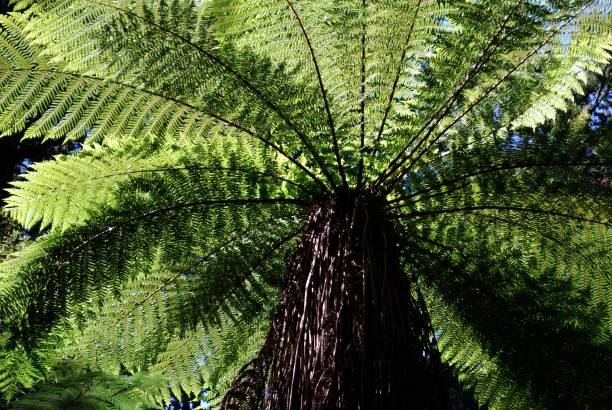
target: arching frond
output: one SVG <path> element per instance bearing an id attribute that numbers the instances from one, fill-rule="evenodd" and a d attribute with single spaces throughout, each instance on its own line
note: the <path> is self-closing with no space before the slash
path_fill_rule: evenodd
<path id="1" fill-rule="evenodd" d="M 305 135 L 299 134 L 292 144 L 290 135 L 279 129 L 279 125 L 264 112 L 269 107 L 244 106 L 248 99 L 234 93 L 232 87 L 223 92 L 217 86 L 226 83 L 216 81 L 195 98 L 180 97 L 155 88 L 141 85 L 139 80 L 121 78 L 71 71 L 62 63 L 49 63 L 47 57 L 23 35 L 23 18 L 2 18 L 1 24 L 6 28 L 0 33 L 3 51 L 0 55 L 0 74 L 4 75 L 0 85 L 0 91 L 4 96 L 0 103 L 3 112 L 0 118 L 0 131 L 7 133 L 20 132 L 29 122 L 36 120 L 26 129 L 26 137 L 63 138 L 79 140 L 85 139 L 92 142 L 122 140 L 141 136 L 172 138 L 180 145 L 184 145 L 186 140 L 201 139 L 209 135 L 238 135 L 248 139 L 263 141 L 265 145 L 295 165 L 314 180 L 319 179 L 290 153 L 301 150 L 300 145 L 305 142 L 310 145 Z M 234 63 L 252 66 L 256 62 L 253 57 L 240 55 Z M 262 70 L 268 73 L 272 70 L 265 62 L 260 62 Z M 291 151 L 282 148 L 278 141 L 283 133 L 282 145 L 290 147 Z M 235 111 L 231 116 L 227 110 L 220 110 L 222 105 Z M 294 106 L 305 108 L 309 104 L 301 101 Z M 267 74 L 262 73 L 258 81 L 267 80 Z M 278 69 L 277 75 L 284 75 Z M 227 111 L 222 116 L 219 111 Z M 271 122 L 264 121 L 267 116 Z M 286 91 L 298 95 L 295 91 Z"/>
<path id="2" fill-rule="evenodd" d="M 169 264 L 194 262 L 252 225 L 255 218 L 277 218 L 279 223 L 286 223 L 283 228 L 269 233 L 271 241 L 279 240 L 295 222 L 290 219 L 278 219 L 284 216 L 298 214 L 302 200 L 282 197 L 298 189 L 290 184 L 285 192 L 283 182 L 274 166 L 264 155 L 262 163 L 238 146 L 236 151 L 227 148 L 224 153 L 216 152 L 207 168 L 195 167 L 182 167 L 165 172 L 150 172 L 132 175 L 116 189 L 115 198 L 98 209 L 91 209 L 83 225 L 73 227 L 64 232 L 54 232 L 39 239 L 36 244 L 4 263 L 1 268 L 4 276 L 3 293 L 12 295 L 3 304 L 7 310 L 19 316 L 31 309 L 37 309 L 37 317 L 24 318 L 48 322 L 68 308 L 67 300 L 83 300 L 92 289 L 103 293 L 113 289 L 117 290 L 123 281 L 149 271 L 154 258 L 158 254 Z M 231 247 L 232 252 L 254 252 L 257 246 L 270 246 L 270 242 L 262 237 L 246 235 Z M 222 147 L 211 142 L 204 151 L 211 154 Z M 50 305 L 35 306 L 38 302 L 47 303 L 45 295 L 56 294 Z M 229 301 L 228 296 L 217 294 L 218 299 Z M 228 286 L 238 285 L 228 276 Z M 23 287 L 24 281 L 36 285 Z M 132 235 L 142 238 L 136 241 Z M 256 231 L 261 235 L 266 231 Z"/>
<path id="3" fill-rule="evenodd" d="M 244 230 L 234 232 L 223 242 L 189 266 L 153 272 L 130 283 L 119 295 L 106 302 L 100 313 L 95 314 L 79 339 L 76 358 L 106 371 L 118 371 L 121 357 L 121 366 L 134 371 L 149 367 L 153 364 L 156 353 L 160 353 L 170 341 L 171 336 L 193 328 L 202 338 L 216 330 L 224 320 L 249 323 L 274 299 L 280 279 L 278 269 L 286 263 L 286 250 L 294 233 L 278 235 L 287 230 L 287 220 L 277 221 L 274 234 L 270 233 L 268 239 L 263 239 L 262 226 L 269 227 L 271 222 L 267 217 L 256 225 L 246 226 Z M 228 263 L 239 256 L 241 264 Z"/>
<path id="4" fill-rule="evenodd" d="M 404 145 L 375 182 L 375 187 L 386 181 L 391 188 L 425 155 L 430 152 L 437 142 L 457 139 L 463 126 L 473 126 L 469 121 L 474 117 L 482 127 L 483 107 L 494 106 L 498 115 L 507 113 L 503 101 L 512 101 L 507 106 L 516 111 L 528 107 L 537 107 L 540 99 L 550 85 L 561 77 L 575 76 L 576 65 L 595 67 L 598 61 L 609 61 L 609 55 L 605 50 L 610 47 L 611 19 L 605 12 L 607 6 L 593 1 L 582 4 L 566 15 L 559 16 L 544 5 L 536 6 L 519 0 L 508 4 L 508 10 L 502 12 L 500 18 L 486 17 L 487 9 L 478 7 L 449 17 L 449 24 L 457 29 L 446 36 L 440 53 L 428 61 L 424 77 L 428 89 L 427 94 L 419 94 L 418 102 L 433 105 L 415 106 L 412 110 L 423 114 L 408 116 L 395 134 L 394 139 Z M 607 17 L 595 18 L 597 29 L 576 31 L 576 27 L 602 12 Z M 601 46 L 595 46 L 592 56 L 586 57 L 585 47 L 592 42 L 594 36 L 604 40 Z M 564 90 L 560 98 L 576 85 L 556 83 Z M 475 57 L 465 56 L 466 47 L 470 48 Z M 489 33 L 481 24 L 491 24 Z M 543 121 L 550 117 L 550 113 L 538 119 Z M 453 90 L 450 94 L 442 90 Z M 529 125 L 537 124 L 533 120 Z"/>
<path id="5" fill-rule="evenodd" d="M 582 148 L 588 135 L 580 133 L 575 135 L 562 128 L 545 137 L 516 136 L 514 143 L 504 141 L 432 154 L 433 160 L 425 162 L 404 180 L 404 186 L 392 204 L 402 211 L 401 222 L 420 230 L 421 237 L 459 248 L 484 235 L 489 238 L 503 241 L 505 247 L 520 249 L 534 259 L 534 269 L 553 269 L 560 277 L 573 279 L 577 285 L 592 292 L 594 304 L 611 306 L 607 293 L 610 286 L 608 250 L 612 233 L 608 191 L 599 185 L 594 177 L 596 169 L 606 169 L 609 165 L 606 148 L 599 145 L 601 155 L 585 157 Z"/>
<path id="6" fill-rule="evenodd" d="M 422 277 L 432 310 L 432 320 L 439 325 L 438 335 L 443 354 L 475 389 L 481 403 L 487 403 L 494 408 L 555 407 L 561 405 L 577 406 L 582 405 L 601 406 L 610 399 L 610 390 L 598 384 L 602 375 L 592 371 L 595 367 L 604 374 L 612 366 L 607 343 L 597 341 L 605 324 L 600 306 L 592 305 L 585 310 L 587 293 L 575 290 L 567 279 L 559 279 L 547 268 L 538 269 L 527 263 L 519 250 L 506 248 L 500 243 L 483 244 L 476 241 L 462 247 L 414 238 L 408 239 L 406 256 L 412 266 L 420 272 L 431 272 Z M 593 361 L 584 366 L 587 355 Z"/>
<path id="7" fill-rule="evenodd" d="M 358 153 L 360 136 L 364 135 L 365 145 L 372 145 L 379 127 L 381 113 L 388 111 L 389 100 L 394 100 L 396 91 L 409 85 L 404 74 L 411 75 L 412 62 L 424 57 L 428 51 L 426 44 L 434 38 L 433 33 L 445 29 L 436 23 L 449 9 L 435 1 L 387 1 L 382 3 L 352 0 L 323 5 L 319 1 L 280 1 L 260 2 L 217 1 L 211 8 L 215 19 L 214 34 L 233 40 L 288 66 L 293 74 L 327 91 L 328 104 L 334 118 L 342 157 L 352 169 L 351 176 L 356 177 L 357 161 L 363 152 Z M 396 90 L 389 92 L 393 83 Z"/>
<path id="8" fill-rule="evenodd" d="M 225 316 L 218 327 L 212 328 L 207 332 L 195 331 L 168 344 L 166 350 L 159 354 L 150 371 L 157 374 L 163 374 L 170 382 L 169 388 L 175 391 L 180 388 L 187 392 L 199 393 L 203 385 L 207 390 L 207 402 L 215 408 L 219 405 L 220 400 L 242 365 L 254 357 L 259 349 L 268 325 L 266 318 L 262 317 L 252 320 L 237 321 L 235 317 Z"/>
<path id="9" fill-rule="evenodd" d="M 87 211 L 102 203 L 109 203 L 112 199 L 112 193 L 121 181 L 127 179 L 130 173 L 173 166 L 162 158 L 126 158 L 120 155 L 101 155 L 88 152 L 77 156 L 69 155 L 57 156 L 53 162 L 45 162 L 33 165 L 30 172 L 24 175 L 24 180 L 14 182 L 8 192 L 13 195 L 7 199 L 7 207 L 15 219 L 26 228 L 30 229 L 37 225 L 42 230 L 50 226 L 63 232 L 70 227 L 81 225 L 87 217 Z"/>
<path id="10" fill-rule="evenodd" d="M 301 84 L 293 84 L 281 67 L 271 65 L 266 59 L 262 59 L 247 50 L 237 50 L 231 45 L 220 45 L 207 38 L 201 38 L 204 30 L 196 28 L 203 24 L 191 10 L 194 5 L 174 3 L 187 19 L 197 19 L 186 25 L 174 23 L 164 11 L 166 2 L 159 6 L 141 2 L 133 6 L 106 1 L 89 1 L 70 3 L 53 1 L 37 2 L 32 11 L 41 14 L 27 26 L 31 35 L 46 46 L 46 52 L 68 61 L 67 70 L 96 74 L 97 78 L 112 79 L 150 93 L 170 96 L 196 108 L 199 118 L 179 118 L 179 124 L 198 122 L 211 117 L 224 125 L 233 124 L 239 129 L 255 134 L 273 144 L 272 136 L 290 149 L 284 156 L 300 150 L 312 158 L 329 183 L 334 186 L 334 176 L 317 146 L 323 143 L 319 134 L 308 134 L 303 130 L 316 128 L 318 117 L 304 114 L 313 111 L 316 89 L 311 92 Z M 168 71 L 176 71 L 176 59 L 184 63 L 185 71 L 178 73 L 182 80 L 159 83 Z M 93 47 L 101 48 L 104 65 L 100 68 L 100 59 L 91 60 L 86 52 Z M 73 56 L 68 50 L 84 51 L 78 47 L 84 43 L 89 44 L 84 53 Z M 108 67 L 108 61 L 117 61 L 118 70 Z M 147 116 L 152 123 L 159 117 L 158 112 Z M 66 19 L 76 19 L 74 24 L 65 26 Z M 48 31 L 50 27 L 58 28 L 52 34 Z M 150 54 L 162 51 L 158 58 Z M 160 58 L 169 53 L 172 59 Z M 217 118 L 223 111 L 223 119 Z M 142 111 L 131 105 L 134 110 Z"/>
<path id="11" fill-rule="evenodd" d="M 439 347 L 444 361 L 459 373 L 459 380 L 465 387 L 472 389 L 479 403 L 486 404 L 487 408 L 496 410 L 507 409 L 535 409 L 544 408 L 541 403 L 535 402 L 528 386 L 522 386 L 517 384 L 508 369 L 504 368 L 503 360 L 492 355 L 483 348 L 474 330 L 464 324 L 453 309 L 448 305 L 431 288 L 427 300 L 432 317 L 432 324 L 436 329 Z"/>

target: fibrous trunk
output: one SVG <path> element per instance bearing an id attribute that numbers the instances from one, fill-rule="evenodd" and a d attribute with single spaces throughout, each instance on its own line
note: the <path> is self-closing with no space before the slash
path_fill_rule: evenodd
<path id="1" fill-rule="evenodd" d="M 401 268 L 396 239 L 382 209 L 381 201 L 346 197 L 317 202 L 313 205 L 297 250 L 290 264 L 287 283 L 272 321 L 270 330 L 258 357 L 241 369 L 223 402 L 224 409 L 254 409 L 277 410 L 310 409 L 429 409 L 448 408 L 447 389 L 440 372 L 439 357 L 431 340 L 432 336 L 422 301 Z"/>

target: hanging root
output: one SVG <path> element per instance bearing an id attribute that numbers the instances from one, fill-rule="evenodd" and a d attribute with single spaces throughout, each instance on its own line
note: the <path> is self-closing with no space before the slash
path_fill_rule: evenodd
<path id="1" fill-rule="evenodd" d="M 320 409 L 428 409 L 449 408 L 447 386 L 442 375 L 440 362 L 423 302 L 400 267 L 397 244 L 378 201 L 333 200 L 314 204 L 299 245 L 291 263 L 288 280 L 280 300 L 267 337 L 258 356 L 239 372 L 223 401 L 222 409 L 263 409 L 267 410 Z"/>

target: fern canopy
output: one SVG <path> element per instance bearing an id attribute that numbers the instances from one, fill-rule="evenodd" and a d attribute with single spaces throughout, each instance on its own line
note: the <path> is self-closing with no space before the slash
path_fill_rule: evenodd
<path id="1" fill-rule="evenodd" d="M 41 235 L 0 263 L 0 393 L 17 408 L 151 409 L 182 393 L 199 395 L 204 385 L 209 403 L 217 407 L 241 368 L 259 353 L 286 280 L 286 272 L 313 204 L 325 198 L 378 198 L 397 235 L 401 267 L 425 305 L 442 359 L 481 405 L 494 409 L 557 408 L 604 408 L 612 399 L 607 377 L 612 368 L 612 306 L 609 251 L 611 234 L 609 182 L 603 180 L 612 162 L 606 133 L 591 130 L 585 113 L 571 112 L 571 121 L 552 125 L 583 91 L 588 78 L 610 63 L 612 47 L 612 3 L 608 0 L 385 1 L 243 0 L 16 0 L 14 13 L 0 17 L 0 131 L 4 136 L 24 131 L 24 137 L 82 142 L 83 150 L 35 164 L 11 186 L 5 208 L 20 225 Z"/>

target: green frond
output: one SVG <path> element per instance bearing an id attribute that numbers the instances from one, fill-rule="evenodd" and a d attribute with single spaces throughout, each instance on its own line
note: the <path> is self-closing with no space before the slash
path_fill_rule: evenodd
<path id="1" fill-rule="evenodd" d="M 271 221 L 267 218 L 258 224 L 248 225 L 241 231 L 232 233 L 217 247 L 188 266 L 176 266 L 172 269 L 154 271 L 130 283 L 117 297 L 107 301 L 85 330 L 77 345 L 79 350 L 84 349 L 82 353 L 89 356 L 86 362 L 106 370 L 117 370 L 119 363 L 116 357 L 121 357 L 123 366 L 134 371 L 149 366 L 157 350 L 162 349 L 170 336 L 190 328 L 196 329 L 203 325 L 206 332 L 216 327 L 223 316 L 228 314 L 233 318 L 241 317 L 244 322 L 257 313 L 275 296 L 275 288 L 280 280 L 276 270 L 286 262 L 285 249 L 292 244 L 287 235 L 278 237 L 276 233 L 266 240 L 261 230 L 264 221 L 270 226 Z M 286 230 L 285 220 L 274 227 L 278 231 Z M 233 259 L 240 257 L 241 264 L 229 264 Z"/>
<path id="2" fill-rule="evenodd" d="M 160 396 L 168 400 L 172 392 L 181 392 L 181 390 L 188 394 L 199 395 L 206 384 L 202 374 L 205 351 L 203 347 L 206 333 L 201 331 L 196 330 L 182 337 L 177 337 L 166 345 L 166 349 L 162 351 L 155 357 L 155 361 L 148 371 L 152 374 L 157 374 L 162 375 L 168 382 L 160 392 Z"/>
<path id="3" fill-rule="evenodd" d="M 562 29 L 547 51 L 546 59 L 553 55 L 556 61 L 540 63 L 547 68 L 540 71 L 538 80 L 540 84 L 529 93 L 521 97 L 521 101 L 508 103 L 508 110 L 501 116 L 509 122 L 509 126 L 513 128 L 524 127 L 534 127 L 543 123 L 547 120 L 554 119 L 558 111 L 566 111 L 575 94 L 583 95 L 583 87 L 587 80 L 588 72 L 601 72 L 601 67 L 610 62 L 611 58 L 609 51 L 612 46 L 612 20 L 609 2 L 603 1 L 594 1 L 569 24 Z M 526 75 L 523 82 L 531 81 Z M 514 113 L 511 107 L 515 107 L 519 109 Z"/>
<path id="4" fill-rule="evenodd" d="M 267 315 L 273 305 L 281 279 L 278 274 L 287 263 L 287 251 L 294 245 L 289 236 L 279 237 L 279 233 L 286 230 L 282 221 L 276 223 L 268 244 L 264 239 L 263 227 L 269 229 L 273 222 L 267 218 L 247 227 L 241 232 L 234 232 L 221 244 L 186 267 L 176 266 L 171 269 L 159 267 L 129 283 L 116 297 L 110 297 L 98 312 L 93 312 L 81 331 L 77 331 L 61 353 L 88 366 L 113 374 L 125 369 L 134 372 L 145 370 L 162 376 L 169 382 L 155 397 L 168 400 L 171 392 L 177 394 L 181 391 L 197 394 L 204 385 L 213 392 L 223 392 L 246 355 L 254 353 L 257 349 L 267 322 Z"/>
<path id="5" fill-rule="evenodd" d="M 150 5 L 144 2 L 134 5 L 104 1 L 64 2 L 46 1 L 37 3 L 31 10 L 38 18 L 30 20 L 26 28 L 31 37 L 44 45 L 46 54 L 60 57 L 67 71 L 112 83 L 125 94 L 117 99 L 117 105 L 105 102 L 94 104 L 96 108 L 112 110 L 118 119 L 111 115 L 107 117 L 111 122 L 100 120 L 100 129 L 111 134 L 125 128 L 146 133 L 153 123 L 164 130 L 180 127 L 181 132 L 202 136 L 218 127 L 269 142 L 268 146 L 295 163 L 290 154 L 300 150 L 315 161 L 329 183 L 335 183 L 329 167 L 317 146 L 325 143 L 320 134 L 307 135 L 303 129 L 317 129 L 319 125 L 318 115 L 309 115 L 322 109 L 317 101 L 317 91 L 298 82 L 291 81 L 282 67 L 270 64 L 269 60 L 257 56 L 248 50 L 238 50 L 232 44 L 221 45 L 208 38 L 201 38 L 203 29 L 196 28 L 206 22 L 198 17 L 191 3 L 174 2 L 180 9 L 200 23 L 183 25 L 167 19 L 164 14 L 164 5 Z M 88 58 L 92 47 L 87 47 L 81 56 L 71 57 L 70 51 L 79 50 L 78 44 L 95 44 L 102 60 Z M 162 82 L 168 72 L 177 72 L 179 81 Z M 172 108 L 164 104 L 168 98 L 180 103 Z M 134 124 L 133 113 L 138 112 L 137 118 L 144 116 L 144 120 Z M 181 61 L 183 69 L 177 70 L 176 61 Z M 153 100 L 146 95 L 139 99 L 141 93 L 154 95 Z M 109 66 L 108 61 L 116 61 L 116 66 Z M 72 20 L 75 24 L 65 25 L 66 20 Z M 152 111 L 143 113 L 142 106 Z M 86 58 L 87 64 L 81 62 L 80 57 Z M 49 33 L 50 26 L 58 29 Z M 139 92 L 130 94 L 131 88 Z M 285 150 L 279 147 L 281 140 Z"/>
<path id="6" fill-rule="evenodd" d="M 0 39 L 3 43 L 0 66 L 5 78 L 0 83 L 1 100 L 0 129 L 4 134 L 19 132 L 30 122 L 34 121 L 26 130 L 25 137 L 63 138 L 77 140 L 85 140 L 89 143 L 133 140 L 137 137 L 172 139 L 179 145 L 211 135 L 238 135 L 254 141 L 263 141 L 266 146 L 280 154 L 315 180 L 318 178 L 300 162 L 294 159 L 271 138 L 271 130 L 276 130 L 277 140 L 283 133 L 279 128 L 278 118 L 274 119 L 264 112 L 274 105 L 267 99 L 257 107 L 249 102 L 247 96 L 236 94 L 233 88 L 222 90 L 217 87 L 226 83 L 204 79 L 210 84 L 195 98 L 181 98 L 145 84 L 137 78 L 122 79 L 72 71 L 62 62 L 50 63 L 37 46 L 23 36 L 25 16 L 4 18 Z M 264 60 L 258 62 L 250 55 L 236 55 L 234 63 L 250 69 L 255 62 L 266 72 L 274 71 Z M 223 97 L 232 96 L 221 105 L 232 109 L 234 114 L 223 117 L 218 114 Z M 267 75 L 263 72 L 254 82 L 269 84 Z M 303 101 L 294 101 L 294 106 L 303 109 L 309 105 Z M 306 138 L 296 126 L 292 126 L 304 142 Z M 291 145 L 285 131 L 284 146 Z M 251 81 L 238 76 L 244 82 L 253 88 Z M 282 90 L 295 95 L 301 94 L 290 90 Z M 290 101 L 285 95 L 278 100 Z M 283 72 L 277 70 L 275 75 L 283 76 Z M 301 151 L 295 144 L 292 151 Z M 162 67 L 163 72 L 169 71 L 169 67 Z M 202 66 L 197 61 L 194 66 Z"/>
<path id="7" fill-rule="evenodd" d="M 559 278 L 572 279 L 578 287 L 591 290 L 594 305 L 610 306 L 610 298 L 606 295 L 610 288 L 610 261 L 607 254 L 612 236 L 608 195 L 605 189 L 598 189 L 592 174 L 593 170 L 604 169 L 609 166 L 607 147 L 594 145 L 594 149 L 602 154 L 587 159 L 581 153 L 588 135 L 559 128 L 545 138 L 526 135 L 522 141 L 510 143 L 503 139 L 487 145 L 482 144 L 466 149 L 453 146 L 433 154 L 404 180 L 407 187 L 395 201 L 401 224 L 411 219 L 418 235 L 425 241 L 434 241 L 440 245 L 459 249 L 484 236 L 502 249 L 520 249 L 530 261 L 535 271 L 553 270 Z"/>
<path id="8" fill-rule="evenodd" d="M 172 163 L 160 158 L 137 158 L 90 151 L 75 155 L 59 155 L 53 160 L 32 165 L 29 172 L 23 175 L 23 180 L 13 182 L 8 192 L 12 195 L 6 200 L 7 208 L 15 219 L 27 229 L 37 226 L 42 230 L 49 226 L 62 232 L 72 226 L 81 225 L 88 217 L 87 212 L 99 204 L 105 203 L 110 204 L 113 198 L 112 193 L 123 180 L 127 179 L 130 173 L 167 167 L 172 167 Z"/>
<path id="9" fill-rule="evenodd" d="M 132 5 L 102 1 L 71 2 L 43 1 L 34 4 L 27 27 L 28 36 L 41 44 L 54 63 L 62 63 L 70 73 L 81 73 L 154 94 L 161 100 L 158 104 L 145 95 L 140 100 L 126 90 L 128 101 L 118 101 L 112 123 L 101 121 L 100 129 L 107 135 L 121 130 L 148 131 L 150 123 L 162 122 L 155 132 L 185 124 L 184 133 L 199 133 L 187 124 L 203 124 L 205 118 L 248 133 L 277 145 L 282 137 L 283 156 L 296 152 L 307 154 L 332 186 L 345 168 L 349 180 L 355 182 L 363 148 L 373 146 L 385 154 L 366 158 L 372 173 L 386 169 L 375 184 L 390 178 L 393 183 L 404 164 L 410 167 L 436 143 L 453 136 L 465 121 L 480 120 L 482 108 L 497 102 L 504 117 L 513 122 L 532 125 L 552 117 L 551 107 L 562 108 L 571 90 L 577 89 L 576 72 L 597 69 L 597 64 L 609 60 L 610 19 L 603 1 L 556 9 L 548 5 L 517 1 L 508 1 L 479 5 L 458 1 L 443 5 L 433 1 L 395 1 L 373 4 L 349 1 L 340 5 L 321 7 L 318 2 L 304 1 L 247 2 L 219 1 L 196 6 L 189 2 L 150 4 L 146 0 Z M 190 105 L 199 117 L 188 117 L 190 107 L 171 107 L 164 105 L 166 95 Z M 164 111 L 180 117 L 165 119 Z M 273 60 L 257 59 L 253 52 Z M 211 127 L 197 128 L 205 134 Z M 522 112 L 515 112 L 517 107 L 528 107 Z M 179 116 L 177 108 L 187 111 Z"/>
<path id="10" fill-rule="evenodd" d="M 44 379 L 45 373 L 41 358 L 36 355 L 29 352 L 20 345 L 10 347 L 10 341 L 11 333 L 4 331 L 0 337 L 0 394 L 5 400 L 9 401 L 31 388 L 38 382 Z"/>
<path id="11" fill-rule="evenodd" d="M 96 147 L 85 150 L 75 155 L 61 155 L 50 161 L 32 165 L 30 171 L 22 176 L 24 180 L 14 181 L 8 192 L 12 195 L 6 200 L 7 208 L 13 217 L 26 228 L 30 229 L 38 225 L 41 230 L 50 227 L 64 231 L 70 226 L 82 224 L 98 204 L 113 204 L 113 193 L 119 185 L 131 176 L 176 173 L 183 170 L 210 172 L 224 170 L 232 174 L 255 177 L 260 176 L 277 182 L 285 192 L 301 195 L 314 195 L 317 191 L 277 175 L 280 164 L 262 150 L 255 150 L 254 158 L 248 158 L 242 151 L 248 146 L 242 141 L 226 138 L 211 138 L 181 149 L 167 144 L 149 153 L 147 149 L 138 149 L 144 144 L 130 139 L 114 147 Z"/>
<path id="12" fill-rule="evenodd" d="M 385 107 L 396 97 L 388 95 L 395 81 L 402 89 L 407 83 L 407 78 L 396 79 L 400 72 L 409 71 L 413 61 L 426 57 L 429 49 L 421 46 L 434 39 L 434 33 L 445 29 L 434 22 L 449 10 L 437 1 L 405 1 L 365 2 L 353 0 L 325 4 L 315 1 L 292 1 L 280 0 L 269 2 L 221 0 L 212 3 L 211 12 L 214 18 L 213 34 L 238 43 L 287 66 L 292 75 L 306 81 L 316 88 L 319 79 L 326 94 L 338 133 L 338 140 L 343 159 L 352 177 L 356 177 L 359 155 L 346 156 L 360 150 L 360 134 L 364 134 L 365 145 L 372 145 Z M 319 98 L 319 106 L 326 103 Z M 409 54 L 412 61 L 406 61 Z"/>
<path id="13" fill-rule="evenodd" d="M 433 244 L 439 252 L 449 249 L 459 249 L 484 236 L 501 250 L 520 250 L 533 272 L 552 271 L 556 277 L 572 281 L 577 288 L 590 291 L 592 304 L 596 306 L 606 306 L 610 313 L 609 289 L 611 285 L 609 276 L 610 262 L 606 255 L 612 237 L 610 227 L 598 226 L 579 221 L 567 221 L 566 217 L 539 215 L 521 210 L 493 209 L 480 209 L 474 214 L 460 212 L 455 215 L 444 214 L 435 220 L 419 220 L 416 234 L 424 242 Z M 596 334 L 609 335 L 612 329 L 608 312 L 605 327 Z"/>
<path id="14" fill-rule="evenodd" d="M 260 159 L 252 155 L 258 151 L 245 151 L 240 143 L 232 150 L 221 138 L 201 149 L 210 155 L 210 162 L 203 161 L 201 166 L 186 166 L 155 172 L 134 173 L 116 188 L 113 199 L 91 210 L 81 226 L 73 226 L 65 231 L 55 231 L 40 238 L 35 244 L 1 265 L 3 294 L 9 295 L 2 304 L 5 311 L 21 316 L 33 308 L 39 313 L 23 319 L 50 323 L 69 308 L 67 300 L 84 301 L 93 290 L 103 294 L 111 290 L 118 290 L 125 279 L 132 279 L 150 271 L 154 259 L 159 255 L 169 267 L 178 264 L 189 266 L 201 258 L 207 263 L 210 257 L 218 258 L 217 252 L 221 251 L 229 257 L 257 257 L 268 254 L 265 250 L 298 228 L 303 201 L 285 196 L 292 193 L 308 197 L 294 186 L 287 183 L 280 177 L 272 159 L 264 155 Z M 270 233 L 263 228 L 251 232 L 253 236 L 240 234 L 256 227 L 255 221 L 268 219 L 280 225 Z M 229 275 L 221 263 L 215 281 L 225 280 L 228 286 L 239 285 L 241 281 Z M 209 301 L 232 301 L 231 296 L 218 294 Z M 200 292 L 214 291 L 213 282 L 205 286 L 199 285 Z M 56 294 L 49 306 L 44 295 Z M 240 273 L 242 265 L 229 264 Z M 134 233 L 141 239 L 134 240 Z M 22 286 L 26 283 L 39 285 Z"/>
<path id="15" fill-rule="evenodd" d="M 244 364 L 255 358 L 268 332 L 269 320 L 268 315 L 264 315 L 250 322 L 234 324 L 231 318 L 226 318 L 224 325 L 219 327 L 217 331 L 210 334 L 207 345 L 209 349 L 203 369 L 203 377 L 209 392 L 206 398 L 213 408 L 218 408 L 223 396 Z"/>
<path id="16" fill-rule="evenodd" d="M 149 134 L 174 136 L 179 141 L 186 125 L 191 124 L 188 130 L 192 134 L 205 135 L 220 124 L 188 102 L 147 91 L 136 85 L 67 70 L 62 64 L 50 64 L 38 48 L 23 36 L 25 17 L 3 17 L 0 21 L 3 28 L 0 32 L 0 74 L 2 78 L 0 85 L 1 101 L 0 129 L 5 135 L 16 133 L 27 127 L 25 138 L 43 137 L 47 139 L 63 139 L 100 141 L 104 139 L 122 139 Z"/>
<path id="17" fill-rule="evenodd" d="M 571 7 L 558 14 L 545 5 L 535 5 L 518 1 L 479 7 L 460 8 L 460 12 L 448 14 L 446 24 L 455 29 L 443 33 L 435 53 L 421 64 L 422 68 L 415 78 L 420 81 L 419 88 L 413 92 L 413 101 L 399 102 L 401 109 L 396 128 L 389 128 L 384 147 L 396 155 L 376 179 L 375 185 L 386 185 L 389 192 L 406 172 L 414 169 L 422 158 L 430 154 L 438 145 L 457 141 L 463 144 L 479 143 L 483 140 L 461 141 L 466 131 L 480 128 L 485 143 L 490 133 L 500 128 L 498 124 L 484 121 L 493 109 L 496 113 L 493 117 L 508 118 L 509 123 L 533 107 L 537 110 L 546 101 L 550 86 L 560 78 L 560 82 L 555 84 L 561 94 L 558 98 L 565 99 L 576 84 L 574 80 L 562 80 L 576 75 L 575 69 L 596 69 L 598 63 L 610 59 L 605 50 L 609 45 L 612 21 L 605 5 L 593 1 Z M 595 27 L 576 32 L 576 25 L 603 12 L 605 17 L 596 19 Z M 551 117 L 552 113 L 548 107 L 548 112 L 537 119 L 541 122 Z M 599 39 L 601 46 L 588 47 L 594 37 Z M 532 126 L 537 123 L 533 121 L 528 124 Z"/>
<path id="18" fill-rule="evenodd" d="M 204 385 L 207 390 L 207 401 L 215 408 L 242 365 L 254 357 L 259 349 L 264 338 L 269 323 L 265 316 L 251 319 L 233 315 L 224 315 L 219 324 L 205 331 L 198 329 L 169 343 L 166 349 L 157 356 L 156 362 L 149 370 L 154 374 L 162 374 L 169 382 L 168 388 L 173 391 L 181 389 L 186 392 L 196 394 L 200 392 Z"/>
<path id="19" fill-rule="evenodd" d="M 436 330 L 437 340 L 443 360 L 450 365 L 458 373 L 459 381 L 467 388 L 472 390 L 479 404 L 493 410 L 514 409 L 543 409 L 542 404 L 535 402 L 529 387 L 519 385 L 513 378 L 511 373 L 505 367 L 502 359 L 490 354 L 482 347 L 474 330 L 464 324 L 452 307 L 444 303 L 444 300 L 431 289 L 428 289 L 426 298 L 431 316 L 432 324 Z"/>
<path id="20" fill-rule="evenodd" d="M 80 409 L 103 410 L 142 410 L 156 409 L 160 408 L 160 403 L 153 400 L 149 393 L 155 386 L 158 390 L 164 381 L 154 375 L 115 376 L 101 373 L 84 372 L 69 372 L 65 377 L 59 377 L 55 380 L 36 385 L 33 392 L 13 403 L 11 408 L 18 410 L 57 410 Z"/>
<path id="21" fill-rule="evenodd" d="M 577 289 L 568 278 L 559 278 L 552 270 L 533 265 L 523 251 L 505 247 L 501 241 L 486 242 L 477 238 L 470 243 L 444 244 L 407 235 L 406 258 L 410 261 L 410 271 L 429 272 L 421 277 L 426 294 L 430 299 L 432 320 L 439 325 L 439 341 L 448 359 L 463 374 L 466 381 L 474 386 L 480 403 L 506 408 L 517 400 L 519 408 L 522 399 L 528 399 L 544 408 L 552 408 L 562 405 L 600 407 L 610 400 L 610 391 L 600 381 L 612 366 L 609 349 L 609 337 L 600 338 L 606 325 L 606 314 L 600 305 L 588 303 L 588 292 Z M 497 397 L 513 397 L 512 401 L 495 403 Z M 490 238 L 480 232 L 480 238 Z"/>

